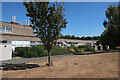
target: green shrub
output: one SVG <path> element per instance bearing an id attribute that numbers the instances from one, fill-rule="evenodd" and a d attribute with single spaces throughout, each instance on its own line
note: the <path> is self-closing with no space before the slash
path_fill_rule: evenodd
<path id="1" fill-rule="evenodd" d="M 76 51 L 74 52 L 79 52 L 80 50 L 81 49 L 77 47 L 73 49 Z"/>
<path id="2" fill-rule="evenodd" d="M 76 51 L 72 48 L 70 48 L 69 50 L 70 52 L 74 52 Z"/>
<path id="3" fill-rule="evenodd" d="M 75 51 L 75 53 L 80 53 L 78 52 L 83 53 L 86 51 L 95 51 L 95 49 L 88 45 L 83 45 L 85 46 L 77 46 L 79 47 L 72 46 L 68 47 L 69 50 L 72 49 L 76 50 Z"/>
<path id="4" fill-rule="evenodd" d="M 80 63 L 76 62 L 75 61 L 74 65 L 78 65 Z"/>
<path id="5" fill-rule="evenodd" d="M 78 52 L 79 50 L 79 48 L 74 46 L 72 46 L 68 47 L 69 51 L 70 49 L 74 49 L 75 52 Z"/>
<path id="6" fill-rule="evenodd" d="M 84 53 L 86 51 L 82 48 L 80 49 L 79 50 L 80 53 Z"/>
<path id="7" fill-rule="evenodd" d="M 51 51 L 51 55 L 60 55 L 65 54 L 69 54 L 69 51 L 66 49 L 59 46 L 53 46 L 52 50 Z"/>
<path id="8" fill-rule="evenodd" d="M 26 57 L 30 58 L 35 57 L 41 57 L 49 55 L 48 54 L 47 50 L 45 50 L 43 45 L 35 45 L 31 47 L 17 47 L 15 50 L 16 56 L 22 57 Z M 51 53 L 52 57 L 54 55 L 56 55 L 69 54 L 69 51 L 66 49 L 59 46 L 53 46 L 52 51 L 51 49 Z"/>
<path id="9" fill-rule="evenodd" d="M 71 53 L 76 54 L 76 51 L 72 48 L 70 48 L 69 51 Z"/>
<path id="10" fill-rule="evenodd" d="M 45 55 L 45 50 L 43 45 L 35 45 L 31 47 L 30 52 L 38 53 L 36 54 L 40 57 L 46 56 Z"/>
<path id="11" fill-rule="evenodd" d="M 26 53 L 29 52 L 30 48 L 28 47 L 16 47 L 15 49 L 15 53 L 17 53 L 13 56 L 25 57 Z"/>
<path id="12" fill-rule="evenodd" d="M 29 58 L 38 57 L 38 54 L 34 52 L 29 52 L 28 55 Z"/>
<path id="13" fill-rule="evenodd" d="M 86 51 L 95 51 L 95 49 L 90 46 L 87 45 L 84 49 Z"/>
<path id="14" fill-rule="evenodd" d="M 95 51 L 95 49 L 88 45 L 83 45 L 85 46 L 78 46 L 78 48 L 81 48 L 85 50 L 86 51 Z"/>
<path id="15" fill-rule="evenodd" d="M 43 45 L 35 45 L 31 47 L 17 47 L 15 50 L 16 55 L 14 56 L 25 57 L 33 57 L 31 56 L 36 57 L 40 57 L 45 56 L 45 50 Z M 31 55 L 30 56 L 30 54 L 31 54 Z"/>
<path id="16" fill-rule="evenodd" d="M 68 49 L 72 49 L 70 48 L 74 49 L 78 47 L 73 46 L 69 46 Z"/>

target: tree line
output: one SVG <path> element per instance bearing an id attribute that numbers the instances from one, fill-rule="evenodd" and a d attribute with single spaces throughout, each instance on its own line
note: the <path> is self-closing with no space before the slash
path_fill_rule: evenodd
<path id="1" fill-rule="evenodd" d="M 70 36 L 72 35 L 65 35 L 65 36 L 61 34 L 60 37 L 62 39 L 70 39 L 83 40 L 100 40 L 100 36 L 96 36 L 90 37 L 91 36 L 85 37 L 86 36 L 81 37 L 77 37 L 74 35 Z"/>

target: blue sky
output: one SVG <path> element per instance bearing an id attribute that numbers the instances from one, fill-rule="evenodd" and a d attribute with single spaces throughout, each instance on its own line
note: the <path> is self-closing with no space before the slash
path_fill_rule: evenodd
<path id="1" fill-rule="evenodd" d="M 62 32 L 63 35 L 73 35 L 81 37 L 84 36 L 97 36 L 101 34 L 104 30 L 105 29 L 103 25 L 103 22 L 105 18 L 106 20 L 105 13 L 105 12 L 109 6 L 115 4 L 115 2 L 66 2 L 64 3 L 65 11 L 65 15 L 68 22 L 66 29 L 65 28 Z M 11 20 L 11 16 L 16 16 L 16 21 L 21 22 L 25 22 L 25 20 L 30 19 L 26 16 L 26 12 L 25 7 L 24 7 L 22 2 L 3 2 L 2 5 L 2 21 L 6 22 L 10 22 Z"/>

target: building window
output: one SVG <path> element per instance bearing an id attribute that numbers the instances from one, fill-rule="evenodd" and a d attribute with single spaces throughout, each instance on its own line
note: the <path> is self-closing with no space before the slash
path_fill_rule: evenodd
<path id="1" fill-rule="evenodd" d="M 12 28 L 8 27 L 6 27 L 6 32 L 12 33 L 10 32 L 12 32 Z"/>
<path id="2" fill-rule="evenodd" d="M 12 44 L 15 45 L 15 41 L 12 41 Z"/>
<path id="3" fill-rule="evenodd" d="M 3 43 L 7 43 L 7 40 L 3 41 L 1 42 Z"/>
<path id="4" fill-rule="evenodd" d="M 35 44 L 41 44 L 41 42 L 40 41 L 36 41 Z"/>
<path id="5" fill-rule="evenodd" d="M 16 41 L 16 44 L 19 44 L 19 41 Z"/>
<path id="6" fill-rule="evenodd" d="M 75 43 L 73 44 L 77 44 L 79 43 Z"/>
<path id="7" fill-rule="evenodd" d="M 26 45 L 29 45 L 30 43 L 30 41 L 26 41 Z"/>
<path id="8" fill-rule="evenodd" d="M 26 41 L 23 41 L 23 44 L 26 45 Z"/>
<path id="9" fill-rule="evenodd" d="M 12 28 L 8 27 L 0 27 L 0 32 L 6 32 L 11 33 L 12 32 Z"/>
<path id="10" fill-rule="evenodd" d="M 23 42 L 24 41 L 19 41 L 19 45 L 20 43 L 22 46 Z"/>
<path id="11" fill-rule="evenodd" d="M 7 43 L 12 43 L 12 41 L 8 40 L 7 39 Z"/>
<path id="12" fill-rule="evenodd" d="M 4 41 L 0 41 L 0 43 L 11 43 L 11 41 L 9 40 L 2 40 Z"/>
<path id="13" fill-rule="evenodd" d="M 72 44 L 72 42 L 69 42 L 69 44 Z"/>
<path id="14" fill-rule="evenodd" d="M 0 27 L 0 32 L 5 32 L 5 27 Z"/>
<path id="15" fill-rule="evenodd" d="M 30 41 L 31 46 L 32 45 L 35 45 L 35 41 Z"/>
<path id="16" fill-rule="evenodd" d="M 60 42 L 57 42 L 57 44 L 60 44 Z"/>

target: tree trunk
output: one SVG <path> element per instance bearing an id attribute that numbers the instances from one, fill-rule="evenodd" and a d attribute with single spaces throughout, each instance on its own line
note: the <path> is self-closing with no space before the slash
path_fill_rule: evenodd
<path id="1" fill-rule="evenodd" d="M 52 52 L 48 51 L 48 66 L 51 66 L 52 65 L 51 58 L 51 53 Z"/>

